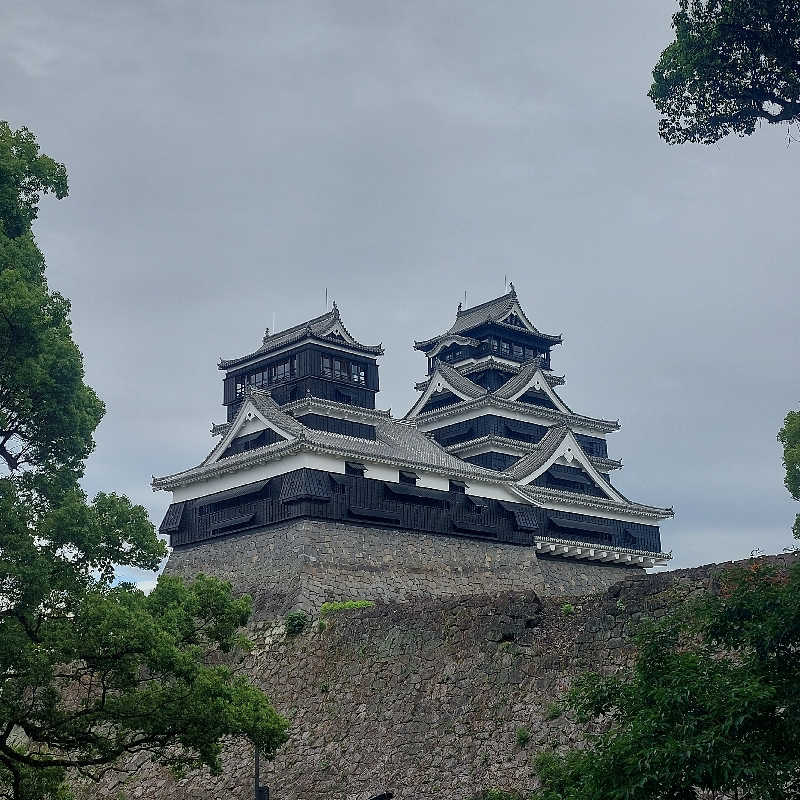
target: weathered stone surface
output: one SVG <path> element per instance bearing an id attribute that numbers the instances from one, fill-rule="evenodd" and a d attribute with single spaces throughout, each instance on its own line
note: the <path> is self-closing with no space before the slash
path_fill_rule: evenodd
<path id="1" fill-rule="evenodd" d="M 387 602 L 406 602 L 420 598 L 446 598 L 477 594 L 493 596 L 503 592 L 535 590 L 539 594 L 583 594 L 598 591 L 640 570 L 585 561 L 557 559 L 538 559 L 532 548 L 480 540 L 300 519 L 294 523 L 207 542 L 173 551 L 167 569 L 170 573 L 190 577 L 202 571 L 231 581 L 236 588 L 254 596 L 256 618 L 267 618 L 294 608 L 317 609 L 322 602 L 362 597 Z"/>
<path id="2" fill-rule="evenodd" d="M 337 613 L 324 631 L 315 626 L 299 637 L 287 640 L 276 617 L 264 613 L 250 625 L 255 646 L 243 666 L 292 723 L 291 738 L 272 763 L 263 764 L 262 776 L 276 800 L 308 800 L 314 796 L 338 800 L 367 800 L 387 790 L 399 800 L 439 800 L 443 792 L 456 800 L 465 800 L 484 787 L 527 791 L 535 785 L 531 759 L 540 749 L 579 744 L 584 730 L 559 712 L 558 701 L 575 676 L 589 670 L 611 673 L 631 662 L 629 634 L 638 620 L 666 613 L 681 597 L 713 588 L 718 567 L 711 566 L 654 575 L 627 572 L 621 582 L 598 594 L 581 597 L 538 597 L 532 590 L 453 597 L 425 598 L 425 583 L 401 603 L 381 602 L 373 608 Z M 226 747 L 223 775 L 193 774 L 178 780 L 141 758 L 131 764 L 132 775 L 124 781 L 114 774 L 86 790 L 86 799 L 199 800 L 249 800 L 253 795 L 253 754 L 249 745 L 233 741 Z M 339 599 L 357 596 L 380 600 L 386 585 L 375 581 L 352 595 L 349 589 L 325 596 Z M 365 540 L 363 551 L 368 563 L 382 552 Z M 517 731 L 523 727 L 531 735 L 524 748 L 518 744 Z M 263 584 L 269 602 L 275 602 L 284 595 Z M 258 566 L 258 546 L 253 544 L 246 559 Z M 448 591 L 455 593 L 465 578 L 455 577 Z M 235 569 L 233 549 L 229 566 L 218 564 L 219 569 Z M 250 588 L 259 586 L 255 575 L 250 577 Z M 336 564 L 330 564 L 328 576 L 336 575 Z M 574 613 L 562 609 L 568 598 Z"/>

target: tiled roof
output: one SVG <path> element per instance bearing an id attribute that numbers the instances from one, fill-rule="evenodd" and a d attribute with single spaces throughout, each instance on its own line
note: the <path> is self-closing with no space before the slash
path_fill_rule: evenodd
<path id="1" fill-rule="evenodd" d="M 521 370 L 517 375 L 512 377 L 504 384 L 493 392 L 494 396 L 509 400 L 517 393 L 526 387 L 534 377 L 541 366 L 541 360 L 537 358 L 525 364 Z M 553 392 L 558 399 L 569 413 L 572 413 L 568 406 Z M 547 378 L 543 372 L 543 376 L 548 383 Z M 552 392 L 552 386 L 550 388 Z"/>
<path id="2" fill-rule="evenodd" d="M 346 458 L 359 459 L 396 465 L 401 468 L 427 470 L 459 478 L 488 480 L 495 483 L 504 481 L 502 475 L 493 470 L 468 463 L 448 453 L 436 442 L 413 425 L 367 412 L 364 420 L 375 427 L 376 436 L 374 440 L 317 430 L 308 427 L 281 409 L 268 392 L 251 388 L 248 398 L 261 415 L 278 428 L 291 434 L 294 438 L 235 455 L 218 462 L 209 462 L 219 443 L 201 465 L 181 473 L 152 480 L 154 488 L 169 489 L 179 485 L 185 485 L 209 476 L 215 472 L 215 468 L 227 472 L 283 456 L 299 448 L 335 454 Z M 245 401 L 236 416 L 246 413 L 248 405 Z"/>
<path id="3" fill-rule="evenodd" d="M 639 516 L 657 519 L 666 519 L 674 516 L 673 508 L 664 508 L 651 506 L 630 501 L 622 502 L 592 495 L 579 495 L 575 493 L 542 487 L 529 484 L 524 486 L 518 485 L 513 486 L 515 492 L 526 499 L 538 505 L 546 505 L 550 503 L 574 502 L 578 499 L 582 505 L 592 508 L 621 511 Z"/>
<path id="4" fill-rule="evenodd" d="M 317 317 L 282 331 L 264 337 L 262 345 L 256 350 L 246 355 L 231 359 L 219 359 L 219 369 L 228 369 L 237 365 L 287 346 L 308 337 L 325 338 L 334 327 L 341 326 L 352 340 L 332 340 L 336 343 L 343 344 L 350 348 L 374 355 L 382 355 L 384 351 L 381 345 L 364 345 L 359 343 L 351 336 L 341 321 L 339 309 L 334 305 L 333 310 Z"/>
<path id="5" fill-rule="evenodd" d="M 588 495 L 580 495 L 530 485 L 522 486 L 516 482 L 534 471 L 550 457 L 568 431 L 567 425 L 554 426 L 538 444 L 535 449 L 503 473 L 472 464 L 449 453 L 411 423 L 400 422 L 370 410 L 364 410 L 364 420 L 376 428 L 376 439 L 372 440 L 311 429 L 281 409 L 267 392 L 251 388 L 248 398 L 259 413 L 272 424 L 289 434 L 290 439 L 214 461 L 207 460 L 196 467 L 168 476 L 153 479 L 152 488 L 169 490 L 188 485 L 220 475 L 235 473 L 269 461 L 275 461 L 303 450 L 331 454 L 341 458 L 394 465 L 401 469 L 426 471 L 468 481 L 475 480 L 504 485 L 528 501 L 538 505 L 553 502 L 577 502 L 585 506 L 628 512 L 641 516 L 661 519 L 672 515 L 672 510 L 642 505 L 625 499 L 621 502 Z M 244 402 L 233 423 L 234 426 L 241 414 L 246 414 L 250 404 Z"/>
<path id="6" fill-rule="evenodd" d="M 487 389 L 481 386 L 462 374 L 457 370 L 444 362 L 438 362 L 434 374 L 437 370 L 447 382 L 456 390 L 466 395 L 471 399 L 481 397 L 487 394 Z"/>
<path id="7" fill-rule="evenodd" d="M 503 472 L 516 481 L 528 476 L 546 462 L 569 432 L 567 425 L 554 425 L 538 443 L 538 448 L 522 458 Z"/>
<path id="8" fill-rule="evenodd" d="M 487 322 L 499 323 L 512 309 L 516 305 L 531 328 L 537 335 L 554 343 L 561 343 L 561 336 L 541 333 L 526 316 L 519 305 L 516 293 L 512 287 L 511 291 L 502 296 L 467 309 L 459 309 L 453 325 L 445 332 L 429 339 L 424 341 L 415 341 L 415 349 L 426 350 L 446 336 L 450 336 L 470 331 Z M 512 329 L 521 330 L 512 326 L 507 326 Z"/>
<path id="9" fill-rule="evenodd" d="M 619 421 L 604 420 L 585 416 L 573 413 L 567 414 L 556 409 L 551 409 L 545 406 L 535 405 L 504 399 L 488 393 L 486 396 L 436 409 L 419 414 L 417 419 L 428 424 L 432 421 L 444 420 L 449 417 L 467 410 L 480 408 L 508 410 L 542 418 L 550 419 L 558 423 L 563 423 L 588 428 L 602 432 L 610 432 L 620 429 Z"/>

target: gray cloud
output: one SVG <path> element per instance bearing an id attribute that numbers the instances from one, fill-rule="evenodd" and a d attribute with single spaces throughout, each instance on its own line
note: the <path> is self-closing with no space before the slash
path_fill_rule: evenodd
<path id="1" fill-rule="evenodd" d="M 87 489 L 122 489 L 160 520 L 168 497 L 150 493 L 149 478 L 195 464 L 210 448 L 209 423 L 222 417 L 218 356 L 239 355 L 255 346 L 276 312 L 279 328 L 321 312 L 327 286 L 357 338 L 384 342 L 381 405 L 404 413 L 425 365 L 410 343 L 447 327 L 465 290 L 471 303 L 500 294 L 507 274 L 539 327 L 566 335 L 553 365 L 568 376 L 564 396 L 576 410 L 623 421 L 609 448 L 627 464 L 616 483 L 636 500 L 676 506 L 677 518 L 663 526 L 664 542 L 681 565 L 745 556 L 755 547 L 772 552 L 790 543 L 791 502 L 783 488 L 776 432 L 786 411 L 800 400 L 797 377 L 795 151 L 776 129 L 709 148 L 669 148 L 657 138 L 655 114 L 646 96 L 651 68 L 669 37 L 670 2 L 633 0 L 611 4 L 296 2 L 12 3 L 0 10 L 0 82 L 4 118 L 36 130 L 45 151 L 69 164 L 71 198 L 45 203 L 37 232 L 48 257 L 51 284 L 71 296 L 76 335 L 85 353 L 88 377 L 109 405 L 86 476 Z"/>

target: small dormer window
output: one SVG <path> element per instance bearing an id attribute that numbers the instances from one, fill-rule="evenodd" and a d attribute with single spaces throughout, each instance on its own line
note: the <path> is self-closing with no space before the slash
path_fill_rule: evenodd
<path id="1" fill-rule="evenodd" d="M 401 470 L 399 473 L 399 483 L 403 484 L 412 485 L 416 485 L 418 480 L 417 474 L 413 472 L 405 471 Z"/>
<path id="2" fill-rule="evenodd" d="M 449 491 L 455 493 L 462 494 L 466 494 L 466 484 L 463 482 L 455 480 L 449 480 Z"/>
<path id="3" fill-rule="evenodd" d="M 356 462 L 345 462 L 345 474 L 356 477 L 365 477 L 366 469 L 364 464 Z"/>

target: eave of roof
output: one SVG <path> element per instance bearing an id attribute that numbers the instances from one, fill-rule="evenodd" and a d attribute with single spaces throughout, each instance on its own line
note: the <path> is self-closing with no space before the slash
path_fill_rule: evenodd
<path id="1" fill-rule="evenodd" d="M 355 340 L 342 322 L 338 308 L 334 306 L 333 310 L 310 320 L 271 335 L 265 335 L 262 345 L 254 351 L 246 355 L 229 359 L 220 359 L 217 367 L 223 371 L 243 364 L 254 359 L 265 356 L 282 348 L 306 339 L 312 340 L 334 346 L 339 344 L 350 349 L 373 355 L 384 355 L 383 345 L 364 345 Z M 343 329 L 351 341 L 346 340 L 340 341 L 325 338 L 326 332 L 338 325 Z"/>
<path id="2" fill-rule="evenodd" d="M 453 445 L 445 446 L 447 452 L 460 457 L 461 453 L 477 448 L 481 448 L 483 452 L 489 452 L 494 448 L 499 448 L 516 451 L 522 456 L 540 449 L 540 444 L 522 441 L 492 434 L 488 434 L 469 440 L 464 441 Z M 623 467 L 623 461 L 595 456 L 587 455 L 588 460 L 598 469 L 602 471 L 619 469 Z"/>
<path id="3" fill-rule="evenodd" d="M 534 540 L 537 550 L 544 555 L 591 560 L 597 560 L 633 566 L 662 566 L 673 557 L 671 553 L 655 552 L 628 548 L 599 546 L 576 540 L 570 540 L 553 537 L 534 535 Z"/>
<path id="4" fill-rule="evenodd" d="M 462 375 L 467 377 L 474 373 L 494 369 L 503 372 L 510 372 L 514 375 L 519 374 L 529 362 L 515 363 L 497 360 L 492 356 L 488 356 L 482 359 L 461 365 L 452 366 Z M 556 375 L 542 366 L 542 373 L 551 387 L 562 385 L 566 383 L 564 376 Z M 433 374 L 416 383 L 414 387 L 417 391 L 424 391 L 427 387 Z"/>
<path id="5" fill-rule="evenodd" d="M 515 291 L 512 286 L 511 290 L 506 294 L 483 303 L 466 309 L 459 307 L 456 318 L 452 326 L 445 332 L 423 341 L 414 341 L 414 348 L 423 351 L 427 351 L 445 337 L 468 332 L 488 323 L 500 325 L 508 329 L 518 331 L 524 330 L 515 326 L 506 325 L 500 321 L 512 308 L 516 304 L 530 328 L 527 332 L 539 337 L 554 344 L 562 343 L 562 336 L 542 333 L 529 319 L 520 305 Z"/>
<path id="6" fill-rule="evenodd" d="M 529 484 L 524 486 L 513 484 L 513 490 L 517 493 L 536 504 L 559 503 L 578 503 L 583 506 L 610 511 L 629 513 L 633 515 L 657 519 L 666 519 L 674 516 L 673 508 L 663 508 L 642 504 L 632 501 L 620 502 L 592 495 L 588 495 L 541 487 Z"/>
<path id="7" fill-rule="evenodd" d="M 451 405 L 419 414 L 417 418 L 420 422 L 438 421 L 465 411 L 483 407 L 494 407 L 545 418 L 560 422 L 592 429 L 601 432 L 610 432 L 618 430 L 620 426 L 619 421 L 604 420 L 587 417 L 577 414 L 568 414 L 542 406 L 537 406 L 517 401 L 512 401 L 497 397 L 493 394 L 489 394 L 484 397 Z"/>

